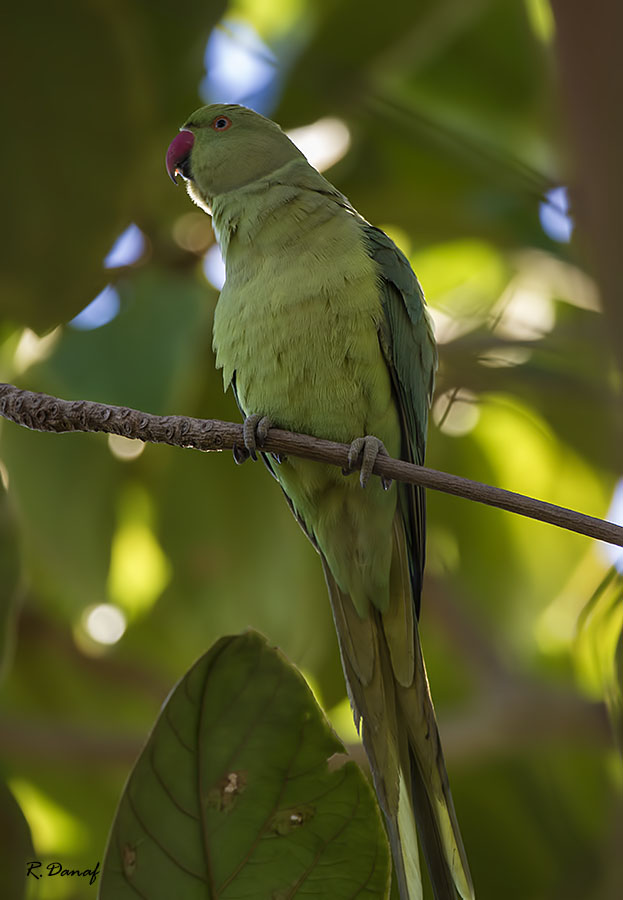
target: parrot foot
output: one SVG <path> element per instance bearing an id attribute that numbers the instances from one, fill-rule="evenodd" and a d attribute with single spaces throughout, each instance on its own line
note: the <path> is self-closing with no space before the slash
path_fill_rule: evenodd
<path id="1" fill-rule="evenodd" d="M 250 454 L 248 450 L 244 447 L 240 447 L 236 444 L 234 444 L 232 450 L 234 461 L 237 465 L 241 465 L 245 462 L 250 458 Z"/>
<path id="2" fill-rule="evenodd" d="M 243 431 L 244 449 L 234 444 L 233 451 L 234 460 L 237 464 L 241 464 L 250 458 L 257 461 L 257 449 L 262 446 L 272 425 L 271 420 L 266 416 L 259 414 L 253 414 L 246 417 L 243 424 Z"/>
<path id="3" fill-rule="evenodd" d="M 357 467 L 358 462 L 361 456 L 360 481 L 362 488 L 366 486 L 371 476 L 374 465 L 379 455 L 385 456 L 389 455 L 382 441 L 377 437 L 370 435 L 354 439 L 348 453 L 348 468 L 343 470 L 343 475 L 350 475 Z M 393 480 L 380 476 L 381 484 L 384 490 L 389 490 Z"/>

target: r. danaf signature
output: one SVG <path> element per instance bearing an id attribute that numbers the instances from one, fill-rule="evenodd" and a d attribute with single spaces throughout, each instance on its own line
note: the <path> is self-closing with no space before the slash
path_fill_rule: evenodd
<path id="1" fill-rule="evenodd" d="M 48 863 L 44 867 L 42 861 L 36 860 L 27 863 L 26 877 L 32 876 L 37 879 L 56 876 L 65 877 L 75 877 L 88 878 L 90 886 L 94 884 L 99 873 L 100 864 L 98 860 L 93 868 L 79 869 L 72 869 L 64 867 L 60 862 L 55 861 Z"/>

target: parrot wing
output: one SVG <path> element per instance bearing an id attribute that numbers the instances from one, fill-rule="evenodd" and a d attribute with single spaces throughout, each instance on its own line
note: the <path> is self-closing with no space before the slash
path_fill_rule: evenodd
<path id="1" fill-rule="evenodd" d="M 370 254 L 378 266 L 384 317 L 380 332 L 380 343 L 391 375 L 402 428 L 402 459 L 421 465 L 424 461 L 428 413 L 433 391 L 437 356 L 431 323 L 425 309 L 424 294 L 417 278 L 405 256 L 383 231 L 366 223 L 362 226 Z M 401 508 L 406 526 L 414 600 L 418 615 L 425 556 L 425 493 L 422 487 L 401 483 L 398 487 Z"/>

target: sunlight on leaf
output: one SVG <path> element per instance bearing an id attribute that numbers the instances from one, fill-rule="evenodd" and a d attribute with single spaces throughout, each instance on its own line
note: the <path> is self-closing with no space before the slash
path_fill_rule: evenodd
<path id="1" fill-rule="evenodd" d="M 492 481 L 508 489 L 599 516 L 605 510 L 607 502 L 608 480 L 602 481 L 594 469 L 568 447 L 558 440 L 547 424 L 535 410 L 513 398 L 501 395 L 481 396 L 479 421 L 473 432 L 473 438 L 490 465 Z M 593 548 L 590 542 L 561 529 L 549 528 L 521 516 L 510 516 L 505 523 L 513 553 L 520 560 L 524 599 L 520 607 L 526 628 L 525 639 L 534 629 L 533 611 L 547 598 L 557 595 L 582 560 L 582 556 Z"/>
<path id="2" fill-rule="evenodd" d="M 68 852 L 74 853 L 82 848 L 87 840 L 87 835 L 83 824 L 54 800 L 29 781 L 20 777 L 9 780 L 9 785 L 23 810 L 31 830 L 35 848 L 38 853 L 47 855 Z"/>
<path id="3" fill-rule="evenodd" d="M 552 657 L 572 652 L 579 631 L 581 631 L 583 618 L 588 614 L 592 603 L 596 603 L 602 589 L 603 564 L 593 546 L 589 545 L 584 553 L 570 570 L 568 577 L 560 590 L 542 611 L 535 621 L 534 630 L 535 639 L 541 652 L 545 655 Z M 595 590 L 595 584 L 601 585 Z"/>
<path id="4" fill-rule="evenodd" d="M 501 254 L 493 246 L 482 241 L 464 240 L 437 244 L 409 255 L 410 260 L 424 289 L 434 323 L 438 343 L 446 343 L 476 328 L 485 321 L 491 308 L 502 292 L 509 277 L 508 268 Z"/>
<path id="5" fill-rule="evenodd" d="M 436 244 L 425 250 L 417 251 L 411 255 L 410 260 L 421 281 L 425 285 L 430 301 L 445 312 L 465 316 L 483 315 L 502 290 L 508 275 L 508 268 L 499 250 L 484 241 L 464 240 Z"/>
<path id="6" fill-rule="evenodd" d="M 549 0 L 525 0 L 526 8 L 528 14 L 528 18 L 536 36 L 547 44 L 553 39 L 555 33 L 555 22 Z"/>
<path id="7" fill-rule="evenodd" d="M 577 623 L 578 627 L 574 650 L 574 659 L 578 678 L 583 689 L 591 696 L 612 699 L 618 696 L 620 704 L 621 685 L 617 683 L 617 676 L 619 644 L 623 627 L 623 578 L 612 568 L 589 599 L 578 617 Z"/>
<path id="8" fill-rule="evenodd" d="M 37 336 L 30 328 L 24 328 L 14 353 L 13 361 L 14 375 L 21 375 L 31 366 L 46 359 L 53 351 L 62 334 L 62 328 L 57 328 L 42 337 Z"/>
<path id="9" fill-rule="evenodd" d="M 253 24 L 259 34 L 268 39 L 281 37 L 295 26 L 300 27 L 301 20 L 310 8 L 307 0 L 233 0 L 228 11 L 233 15 L 238 15 Z"/>
<path id="10" fill-rule="evenodd" d="M 348 698 L 345 698 L 326 712 L 327 717 L 340 739 L 347 744 L 356 744 L 361 743 L 361 738 L 355 726 L 354 718 L 352 708 Z"/>
<path id="11" fill-rule="evenodd" d="M 121 498 L 119 524 L 113 539 L 108 586 L 110 597 L 132 618 L 148 611 L 163 591 L 171 576 L 170 564 L 160 546 L 152 528 L 153 512 L 149 495 L 137 485 L 132 485 Z"/>

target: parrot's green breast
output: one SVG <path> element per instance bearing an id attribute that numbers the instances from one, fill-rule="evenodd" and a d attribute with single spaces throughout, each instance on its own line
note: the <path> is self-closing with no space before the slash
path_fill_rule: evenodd
<path id="1" fill-rule="evenodd" d="M 237 199 L 229 196 L 222 212 L 215 203 L 215 226 L 225 252 L 227 279 L 215 312 L 214 344 L 226 386 L 234 379 L 238 400 L 246 415 L 257 413 L 268 416 L 276 426 L 345 443 L 370 433 L 382 439 L 391 455 L 400 456 L 400 428 L 388 371 L 379 342 L 378 329 L 382 314 L 375 263 L 368 253 L 359 219 L 345 208 L 318 193 L 279 184 L 264 192 L 242 191 Z M 381 606 L 387 591 L 391 554 L 391 526 L 396 504 L 395 492 L 384 492 L 375 478 L 363 492 L 356 477 L 345 479 L 339 469 L 293 458 L 275 468 L 279 480 L 311 536 L 323 550 L 339 582 L 363 610 L 369 600 Z"/>

